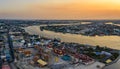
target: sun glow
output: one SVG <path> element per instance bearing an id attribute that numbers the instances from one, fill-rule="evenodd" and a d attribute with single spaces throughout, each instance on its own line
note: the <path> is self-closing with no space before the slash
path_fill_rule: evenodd
<path id="1" fill-rule="evenodd" d="M 0 18 L 4 17 L 17 18 L 29 18 L 46 19 L 114 19 L 112 18 L 119 19 L 120 17 L 120 0 L 14 0 L 8 1 L 10 0 L 6 0 L 4 1 L 0 1 L 0 16 L 1 14 Z"/>

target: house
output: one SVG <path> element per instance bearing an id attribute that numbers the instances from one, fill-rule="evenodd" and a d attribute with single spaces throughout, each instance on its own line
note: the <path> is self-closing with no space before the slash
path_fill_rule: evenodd
<path id="1" fill-rule="evenodd" d="M 38 62 L 40 67 L 43 67 L 47 65 L 47 62 L 46 62 L 41 59 L 37 60 L 37 62 Z"/>
<path id="2" fill-rule="evenodd" d="M 75 54 L 74 57 L 82 61 L 82 63 L 86 65 L 90 64 L 94 62 L 94 61 L 95 60 L 90 57 L 86 55 L 82 54 Z"/>
<path id="3" fill-rule="evenodd" d="M 64 55 L 65 54 L 65 50 L 61 49 L 59 49 L 55 48 L 54 50 L 53 48 L 54 53 L 58 54 L 59 55 Z"/>
<path id="4" fill-rule="evenodd" d="M 108 59 L 104 62 L 109 63 L 113 62 L 112 61 L 111 59 Z"/>
<path id="5" fill-rule="evenodd" d="M 24 51 L 24 55 L 28 57 L 29 56 L 31 55 L 31 51 Z"/>

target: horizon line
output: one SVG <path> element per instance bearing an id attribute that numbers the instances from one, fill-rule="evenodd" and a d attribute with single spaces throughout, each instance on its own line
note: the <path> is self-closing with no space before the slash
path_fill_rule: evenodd
<path id="1" fill-rule="evenodd" d="M 69 20 L 73 20 L 72 21 L 76 20 L 80 21 L 79 20 L 83 21 L 81 20 L 99 20 L 97 21 L 102 20 L 120 20 L 120 19 L 21 19 L 11 18 L 0 18 L 0 20 L 36 20 L 34 21 L 39 20 L 44 20 L 42 21 L 47 20 L 52 20 L 50 21 L 55 20 L 57 21 L 58 20 L 58 21 L 61 20 L 62 21 L 63 20 L 67 20 L 65 21 Z"/>

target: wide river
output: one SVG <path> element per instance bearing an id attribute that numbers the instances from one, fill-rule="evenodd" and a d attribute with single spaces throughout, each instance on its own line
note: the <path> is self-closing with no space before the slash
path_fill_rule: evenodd
<path id="1" fill-rule="evenodd" d="M 40 26 L 28 26 L 30 27 L 26 27 L 25 30 L 27 32 L 30 34 L 35 34 L 50 38 L 59 38 L 62 40 L 60 41 L 67 42 L 71 42 L 83 44 L 93 45 L 96 46 L 97 45 L 109 47 L 115 49 L 119 49 L 120 51 L 120 36 L 98 36 L 92 37 L 94 36 L 86 36 L 74 34 L 68 34 L 70 33 L 65 34 L 61 33 L 57 33 L 52 31 L 43 30 L 45 31 L 40 31 Z"/>

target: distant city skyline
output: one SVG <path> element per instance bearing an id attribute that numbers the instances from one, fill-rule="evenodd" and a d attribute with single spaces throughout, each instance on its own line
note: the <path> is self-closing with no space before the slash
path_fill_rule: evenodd
<path id="1" fill-rule="evenodd" d="M 0 0 L 0 19 L 56 19 L 60 20 L 65 19 L 82 19 L 80 20 L 85 19 L 120 19 L 120 0 Z"/>

